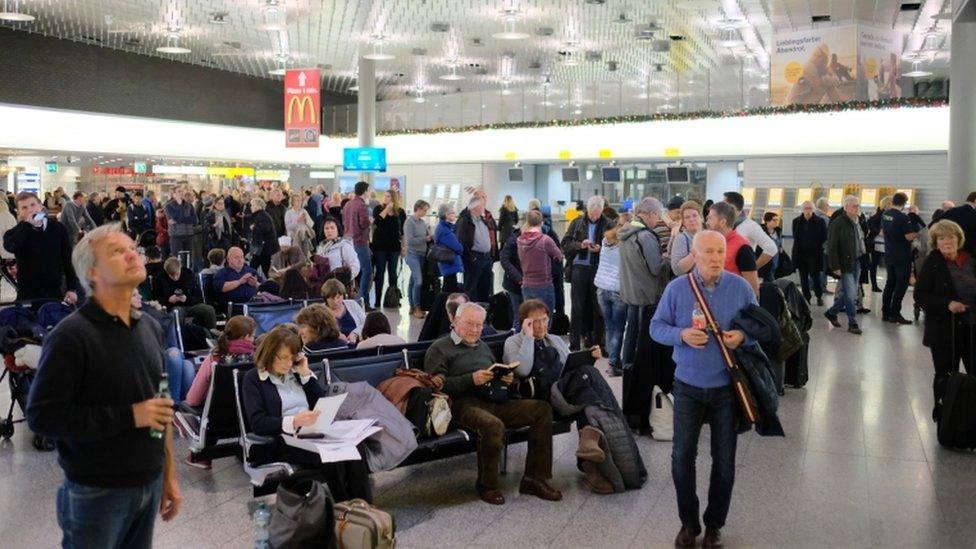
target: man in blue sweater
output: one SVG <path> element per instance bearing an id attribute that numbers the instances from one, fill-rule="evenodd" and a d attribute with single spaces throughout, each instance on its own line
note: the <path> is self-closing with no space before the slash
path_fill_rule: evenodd
<path id="1" fill-rule="evenodd" d="M 650 325 L 651 337 L 661 344 L 673 346 L 673 356 L 676 366 L 673 390 L 674 404 L 674 432 L 672 456 L 672 475 L 676 490 L 679 515 L 682 525 L 674 544 L 679 547 L 693 547 L 701 528 L 699 520 L 699 502 L 696 492 L 696 459 L 699 434 L 703 423 L 708 422 L 710 428 L 712 465 L 708 505 L 704 514 L 705 534 L 701 547 L 721 547 L 720 529 L 724 526 L 730 504 L 734 479 L 737 436 L 735 427 L 736 403 L 727 369 L 714 333 L 693 327 L 692 314 L 697 302 L 687 276 L 681 276 L 672 281 L 665 289 Z M 718 232 L 705 230 L 695 234 L 692 251 L 696 264 L 691 274 L 695 277 L 723 334 L 725 347 L 732 349 L 749 342 L 742 331 L 730 329 L 732 320 L 742 308 L 757 302 L 752 287 L 740 276 L 724 271 L 726 239 Z"/>

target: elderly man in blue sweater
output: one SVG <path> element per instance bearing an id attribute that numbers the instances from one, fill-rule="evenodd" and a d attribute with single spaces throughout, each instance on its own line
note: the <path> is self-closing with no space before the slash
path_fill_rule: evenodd
<path id="1" fill-rule="evenodd" d="M 699 521 L 699 502 L 696 492 L 696 461 L 698 440 L 702 425 L 707 422 L 710 428 L 712 465 L 708 504 L 703 517 L 705 532 L 701 547 L 717 547 L 722 545 L 720 529 L 724 526 L 730 504 L 734 479 L 737 436 L 735 426 L 736 404 L 729 375 L 714 333 L 693 327 L 692 315 L 697 303 L 688 276 L 681 276 L 672 281 L 665 289 L 650 326 L 652 338 L 662 344 L 672 346 L 676 366 L 673 390 L 674 404 L 674 432 L 672 456 L 672 475 L 676 490 L 679 515 L 682 525 L 675 542 L 678 547 L 693 547 L 702 527 Z M 730 329 L 732 320 L 742 308 L 757 302 L 752 287 L 740 276 L 723 270 L 725 261 L 725 238 L 716 231 L 701 231 L 694 236 L 692 252 L 696 265 L 690 275 L 695 277 L 723 333 L 723 343 L 729 350 L 750 342 L 742 331 Z"/>

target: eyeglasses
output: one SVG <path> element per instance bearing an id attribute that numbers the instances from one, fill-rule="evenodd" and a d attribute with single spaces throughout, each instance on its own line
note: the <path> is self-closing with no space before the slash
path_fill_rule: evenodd
<path id="1" fill-rule="evenodd" d="M 294 360 L 294 356 L 290 354 L 288 355 L 275 355 L 275 359 L 282 362 L 291 362 Z"/>

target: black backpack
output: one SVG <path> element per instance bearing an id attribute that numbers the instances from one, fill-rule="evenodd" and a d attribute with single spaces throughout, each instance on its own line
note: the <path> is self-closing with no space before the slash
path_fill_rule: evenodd
<path id="1" fill-rule="evenodd" d="M 937 437 L 939 442 L 942 446 L 959 449 L 976 449 L 976 377 L 958 372 L 953 372 L 948 379 L 940 417 L 938 422 Z"/>

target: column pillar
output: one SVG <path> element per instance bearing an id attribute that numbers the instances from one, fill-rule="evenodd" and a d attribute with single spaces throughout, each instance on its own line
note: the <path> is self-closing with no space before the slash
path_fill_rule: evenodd
<path id="1" fill-rule="evenodd" d="M 374 60 L 366 59 L 360 56 L 358 62 L 358 77 L 357 82 L 358 86 L 357 101 L 357 130 L 358 146 L 363 147 L 374 147 L 376 124 L 376 64 Z M 373 184 L 374 178 L 372 172 L 361 174 L 363 180 Z"/>
<path id="2" fill-rule="evenodd" d="M 948 158 L 949 164 L 949 183 L 946 196 L 938 199 L 948 198 L 959 204 L 965 199 L 968 193 L 976 189 L 976 57 L 972 56 L 976 49 L 976 16 L 972 12 L 976 10 L 969 10 L 961 14 L 952 24 L 950 75 L 950 133 Z"/>

